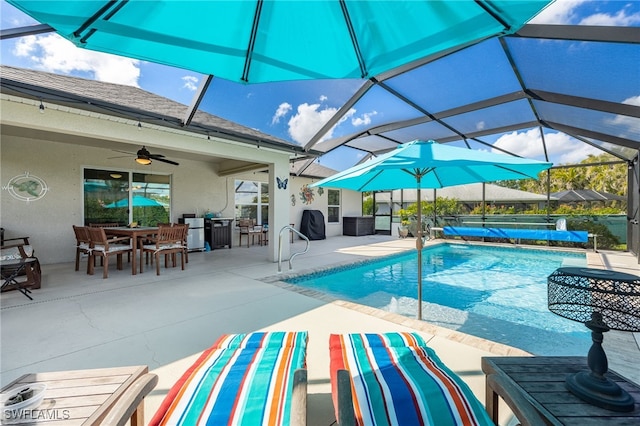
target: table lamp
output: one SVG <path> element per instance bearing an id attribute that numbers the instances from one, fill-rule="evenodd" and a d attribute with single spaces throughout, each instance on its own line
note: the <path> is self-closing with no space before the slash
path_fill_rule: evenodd
<path id="1" fill-rule="evenodd" d="M 635 402 L 632 396 L 613 381 L 604 376 L 608 370 L 608 363 L 606 355 L 602 347 L 603 333 L 611 329 L 615 330 L 636 332 L 640 330 L 640 277 L 628 274 L 606 270 L 574 267 L 570 268 L 559 268 L 548 277 L 548 307 L 551 312 L 569 319 L 582 322 L 591 330 L 592 345 L 588 353 L 587 362 L 590 371 L 583 371 L 567 376 L 566 386 L 572 393 L 588 403 L 614 411 L 623 412 L 633 411 Z"/>

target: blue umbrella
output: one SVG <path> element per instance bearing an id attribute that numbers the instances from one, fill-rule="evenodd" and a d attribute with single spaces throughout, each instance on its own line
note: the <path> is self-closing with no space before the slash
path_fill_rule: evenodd
<path id="1" fill-rule="evenodd" d="M 154 207 L 158 206 L 162 207 L 162 204 L 152 199 L 137 195 L 134 195 L 132 201 L 133 207 Z M 113 203 L 106 205 L 105 208 L 123 208 L 129 206 L 129 202 L 128 198 L 124 198 Z"/>
<path id="2" fill-rule="evenodd" d="M 381 1 L 345 0 L 319 1 L 263 0 L 249 1 L 185 1 L 165 0 L 143 1 L 57 1 L 7 0 L 13 5 L 43 24 L 47 24 L 78 47 L 184 68 L 238 82 L 251 83 L 292 80 L 339 78 L 369 78 L 398 67 L 457 50 L 491 37 L 513 33 L 549 4 L 552 0 L 472 0 L 440 1 L 426 0 L 404 1 L 393 0 Z"/>
<path id="3" fill-rule="evenodd" d="M 417 217 L 418 233 L 416 244 L 418 252 L 418 319 L 422 319 L 422 272 L 421 268 L 422 230 L 421 189 L 434 189 L 470 183 L 532 178 L 536 179 L 540 172 L 551 167 L 552 163 L 544 162 L 488 152 L 468 149 L 442 144 L 430 141 L 414 141 L 400 145 L 394 150 L 317 182 L 309 186 L 322 186 L 360 191 L 375 191 L 417 188 L 418 208 Z"/>

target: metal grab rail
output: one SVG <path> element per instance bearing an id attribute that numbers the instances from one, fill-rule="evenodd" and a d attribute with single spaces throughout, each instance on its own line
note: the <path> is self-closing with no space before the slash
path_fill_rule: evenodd
<path id="1" fill-rule="evenodd" d="M 278 273 L 282 272 L 281 268 L 282 252 L 282 244 L 283 232 L 287 230 L 296 234 L 306 241 L 306 246 L 303 252 L 297 252 L 290 256 L 289 261 L 288 259 L 289 265 L 289 270 L 293 269 L 292 268 L 292 260 L 298 255 L 306 253 L 308 251 L 310 242 L 308 237 L 298 231 L 290 225 L 286 225 L 281 229 L 279 233 L 278 256 Z"/>

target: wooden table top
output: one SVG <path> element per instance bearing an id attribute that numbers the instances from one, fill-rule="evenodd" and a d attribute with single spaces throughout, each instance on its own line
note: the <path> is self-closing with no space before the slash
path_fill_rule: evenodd
<path id="1" fill-rule="evenodd" d="M 157 227 L 137 227 L 133 228 L 124 226 L 125 227 L 108 227 L 104 228 L 105 234 L 110 235 L 121 235 L 125 236 L 138 235 L 150 235 L 158 232 L 159 228 Z"/>
<path id="2" fill-rule="evenodd" d="M 71 426 L 80 425 L 95 425 L 99 424 L 113 405 L 136 379 L 148 372 L 148 366 L 130 366 L 121 367 L 25 374 L 1 389 L 3 393 L 16 386 L 40 383 L 45 384 L 44 399 L 41 404 L 36 407 L 29 407 L 22 412 L 17 414 L 7 413 L 7 408 L 3 408 L 2 419 L 14 425 L 59 425 Z"/>
<path id="3" fill-rule="evenodd" d="M 622 376 L 610 369 L 605 376 L 612 380 L 629 393 L 635 399 L 635 409 L 628 413 L 612 411 L 589 404 L 571 393 L 565 386 L 566 375 L 581 371 L 588 370 L 586 357 L 567 356 L 555 357 L 534 356 L 536 357 L 482 357 L 482 370 L 486 375 L 500 373 L 505 374 L 517 386 L 540 413 L 549 420 L 548 424 L 555 424 L 585 426 L 590 425 L 640 425 L 640 385 L 627 380 Z"/>

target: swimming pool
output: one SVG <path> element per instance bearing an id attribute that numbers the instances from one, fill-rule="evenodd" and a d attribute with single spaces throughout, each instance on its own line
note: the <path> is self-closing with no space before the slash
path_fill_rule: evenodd
<path id="1" fill-rule="evenodd" d="M 423 319 L 438 325 L 519 348 L 537 355 L 584 355 L 591 343 L 590 334 L 584 325 L 559 317 L 547 309 L 547 278 L 555 269 L 565 266 L 586 266 L 586 254 L 580 253 L 548 250 L 455 244 L 443 244 L 423 249 Z M 374 261 L 286 279 L 288 283 L 316 290 L 337 298 L 398 313 L 415 318 L 417 310 L 417 252 L 408 253 Z"/>

